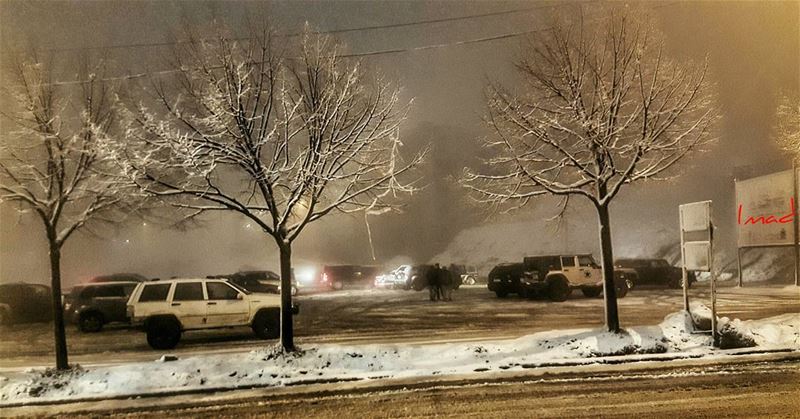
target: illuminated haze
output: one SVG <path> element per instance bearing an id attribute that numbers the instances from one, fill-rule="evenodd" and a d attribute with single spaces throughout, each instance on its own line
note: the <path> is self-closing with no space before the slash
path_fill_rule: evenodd
<path id="1" fill-rule="evenodd" d="M 774 162 L 781 157 L 771 138 L 777 95 L 782 92 L 796 98 L 800 89 L 800 2 L 720 2 L 648 3 L 646 7 L 660 6 L 651 11 L 666 37 L 668 53 L 676 58 L 702 61 L 707 54 L 713 79 L 718 85 L 723 116 L 720 138 L 710 151 L 693 157 L 682 164 L 683 177 L 676 181 L 627 188 L 612 207 L 613 235 L 635 231 L 651 220 L 677 224 L 677 204 L 697 200 L 713 199 L 724 246 L 731 247 L 734 215 L 733 176 L 751 165 L 753 174 L 780 169 Z M 405 100 L 414 98 L 413 107 L 400 135 L 411 151 L 431 142 L 435 151 L 422 171 L 428 188 L 409 200 L 405 213 L 370 218 L 377 261 L 372 262 L 364 215 L 334 216 L 311 226 L 300 238 L 295 253 L 297 263 L 387 263 L 404 259 L 424 262 L 443 251 L 461 230 L 485 222 L 485 215 L 466 203 L 463 191 L 452 185 L 450 178 L 458 176 L 465 165 L 476 165 L 477 138 L 487 133 L 480 120 L 485 113 L 483 90 L 487 79 L 511 81 L 512 62 L 520 47 L 520 38 L 365 58 L 365 62 L 402 87 Z M 380 25 L 491 12 L 559 3 L 503 2 L 288 2 L 262 3 L 236 2 L 213 3 L 149 2 L 38 2 L 0 1 L 1 60 L 6 62 L 10 52 L 28 44 L 51 49 L 167 41 L 185 18 L 203 22 L 216 15 L 232 25 L 258 15 L 268 16 L 279 31 L 295 32 L 306 22 L 320 30 Z M 277 259 L 273 241 L 248 226 L 244 217 L 214 215 L 203 227 L 184 233 L 137 222 L 101 238 L 77 236 L 65 245 L 62 269 L 67 286 L 94 275 L 115 272 L 137 272 L 154 277 L 218 274 L 245 268 L 277 268 Z M 454 42 L 546 26 L 546 10 L 437 24 L 341 34 L 341 38 L 355 53 Z M 48 282 L 47 247 L 39 221 L 5 206 L 0 209 L 0 281 Z M 110 54 L 120 75 L 160 68 L 167 50 L 156 48 L 114 49 Z M 534 209 L 488 221 L 524 220 L 553 213 L 551 200 L 534 201 Z M 576 250 L 593 249 L 598 237 L 592 222 L 586 231 L 569 231 Z M 580 219 L 594 216 L 592 211 L 578 204 L 568 215 Z M 637 243 L 616 243 L 618 255 L 630 253 Z M 0 100 L 2 110 L 12 109 L 5 92 Z M 10 131 L 8 119 L 2 119 L 0 129 Z M 533 229 L 519 234 L 546 234 Z"/>

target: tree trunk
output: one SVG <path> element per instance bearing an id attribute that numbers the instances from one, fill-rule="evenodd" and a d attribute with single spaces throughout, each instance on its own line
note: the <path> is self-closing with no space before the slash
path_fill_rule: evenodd
<path id="1" fill-rule="evenodd" d="M 64 312 L 62 306 L 61 287 L 60 256 L 60 247 L 56 242 L 54 233 L 49 235 L 49 250 L 51 273 L 52 307 L 56 360 L 56 368 L 60 370 L 65 370 L 69 368 L 68 361 L 68 354 L 66 340 L 64 320 Z"/>
<path id="2" fill-rule="evenodd" d="M 614 333 L 619 332 L 619 322 L 617 300 L 615 283 L 612 244 L 608 204 L 597 206 L 601 252 L 601 259 L 603 275 L 603 280 L 605 311 L 605 318 L 607 330 Z"/>
<path id="3" fill-rule="evenodd" d="M 295 350 L 293 330 L 292 298 L 291 291 L 292 287 L 291 244 L 279 240 L 280 266 L 281 276 L 280 280 L 281 286 L 280 292 L 281 300 L 280 325 L 280 342 L 284 351 L 290 352 Z"/>

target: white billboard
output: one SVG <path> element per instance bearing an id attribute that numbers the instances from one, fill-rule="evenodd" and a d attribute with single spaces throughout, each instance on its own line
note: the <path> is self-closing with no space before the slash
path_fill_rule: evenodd
<path id="1" fill-rule="evenodd" d="M 794 241 L 794 198 L 792 169 L 768 175 L 740 181 L 736 181 L 737 216 L 736 220 L 738 243 L 739 247 L 792 245 Z"/>

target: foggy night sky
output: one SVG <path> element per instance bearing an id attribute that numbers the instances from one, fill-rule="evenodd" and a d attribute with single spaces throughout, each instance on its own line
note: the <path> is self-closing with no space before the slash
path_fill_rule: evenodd
<path id="1" fill-rule="evenodd" d="M 695 155 L 680 166 L 684 176 L 674 181 L 627 188 L 612 206 L 612 233 L 654 219 L 677 223 L 677 204 L 711 198 L 721 227 L 721 239 L 731 246 L 734 215 L 733 176 L 735 167 L 755 165 L 760 173 L 781 169 L 770 163 L 782 157 L 773 142 L 772 129 L 778 93 L 783 92 L 796 99 L 800 90 L 800 2 L 646 2 L 650 12 L 666 37 L 668 54 L 678 59 L 709 60 L 712 78 L 718 85 L 722 116 L 720 139 L 707 153 Z M 447 182 L 447 176 L 458 176 L 465 165 L 475 166 L 478 138 L 486 133 L 481 121 L 486 109 L 483 91 L 487 79 L 509 81 L 521 38 L 366 58 L 366 62 L 403 88 L 403 98 L 415 100 L 400 135 L 411 150 L 431 142 L 435 148 L 431 161 L 423 170 L 430 187 L 410 199 L 405 213 L 370 218 L 378 264 L 398 257 L 409 257 L 423 263 L 444 249 L 461 229 L 485 222 L 485 216 L 461 200 L 463 192 Z M 29 2 L 4 0 L 0 2 L 0 62 L 27 43 L 40 48 L 55 49 L 166 41 L 179 31 L 183 15 L 202 23 L 215 14 L 232 26 L 258 16 L 268 16 L 278 32 L 296 32 L 307 21 L 318 31 L 407 22 L 547 5 L 576 8 L 577 3 L 489 2 L 337 2 L 245 2 L 189 3 L 165 1 Z M 241 268 L 277 268 L 276 250 L 270 238 L 247 227 L 244 217 L 215 215 L 203 229 L 183 233 L 152 225 L 130 225 L 102 240 L 80 235 L 68 241 L 63 251 L 63 277 L 68 286 L 88 277 L 111 272 L 137 272 L 150 276 L 225 274 Z M 547 26 L 546 10 L 427 25 L 349 33 L 340 36 L 353 53 L 445 43 Z M 46 244 L 40 222 L 29 215 L 21 215 L 6 205 L 0 207 L 0 281 L 48 282 L 49 278 Z M 294 253 L 296 260 L 324 263 L 371 263 L 364 216 L 337 216 L 315 223 L 301 235 Z M 113 49 L 117 75 L 161 68 L 168 50 L 160 48 Z M 552 214 L 552 201 L 533 201 L 537 216 Z M 584 205 L 578 205 L 568 214 L 572 217 L 595 217 Z M 592 248 L 598 237 L 594 229 L 577 245 Z M 532 216 L 528 210 L 498 220 L 517 220 Z M 0 97 L 0 109 L 8 109 L 9 97 Z M 56 53 L 55 59 L 68 58 L 77 52 Z M 7 133 L 9 121 L 0 118 L 0 129 Z M 591 14 L 592 4 L 583 5 Z M 581 235 L 570 231 L 570 239 Z"/>

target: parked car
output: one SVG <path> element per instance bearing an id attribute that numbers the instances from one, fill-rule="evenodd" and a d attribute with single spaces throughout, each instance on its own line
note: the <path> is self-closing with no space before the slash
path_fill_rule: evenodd
<path id="1" fill-rule="evenodd" d="M 245 326 L 250 326 L 257 336 L 264 339 L 269 339 L 279 337 L 280 311 L 280 296 L 266 293 L 252 293 L 224 279 L 207 279 L 172 279 L 153 282 L 139 283 L 134 290 L 128 302 L 127 310 L 132 324 L 146 333 L 148 344 L 155 349 L 170 349 L 177 345 L 183 333 L 187 331 Z M 297 314 L 298 310 L 296 305 L 292 311 Z"/>
<path id="2" fill-rule="evenodd" d="M 242 271 L 232 274 L 208 276 L 209 279 L 226 279 L 235 284 L 251 292 L 260 293 L 265 293 L 280 294 L 280 277 L 277 273 L 267 270 L 262 271 Z M 296 296 L 299 291 L 296 280 L 292 276 L 291 285 L 291 295 Z"/>
<path id="3" fill-rule="evenodd" d="M 466 265 L 458 265 L 463 267 L 463 269 L 460 273 L 461 279 L 461 283 L 467 285 L 475 285 L 478 281 L 478 272 L 476 266 Z"/>
<path id="4" fill-rule="evenodd" d="M 549 255 L 525 257 L 522 263 L 502 264 L 495 267 L 489 274 L 488 289 L 501 298 L 513 293 L 526 297 L 545 296 L 553 301 L 565 301 L 574 289 L 580 289 L 586 297 L 595 297 L 601 294 L 603 289 L 602 270 L 590 254 L 569 254 L 565 255 Z M 621 270 L 616 270 L 615 275 L 616 295 L 621 298 L 625 296 L 629 289 L 628 285 L 630 272 Z"/>
<path id="5" fill-rule="evenodd" d="M 120 282 L 92 283 L 76 285 L 65 298 L 64 309 L 67 320 L 77 325 L 79 330 L 86 333 L 99 332 L 106 324 L 118 322 L 123 323 L 129 323 L 126 311 L 127 302 L 133 290 L 139 282 Z"/>
<path id="6" fill-rule="evenodd" d="M 18 282 L 0 284 L 0 325 L 6 325 L 19 323 L 36 322 L 47 322 L 52 320 L 52 301 L 51 288 L 45 285 Z"/>
<path id="7" fill-rule="evenodd" d="M 525 295 L 525 291 L 523 287 L 523 276 L 538 275 L 538 272 L 534 272 L 528 273 L 526 266 L 522 263 L 502 263 L 497 265 L 489 272 L 487 284 L 489 291 L 495 292 L 498 297 L 503 298 L 513 293 L 521 296 Z"/>
<path id="8" fill-rule="evenodd" d="M 433 265 L 416 265 L 412 267 L 409 280 L 408 287 L 407 289 L 413 289 L 416 291 L 421 291 L 427 287 L 428 287 L 427 276 L 428 271 L 434 267 Z"/>
<path id="9" fill-rule="evenodd" d="M 382 268 L 380 266 L 360 265 L 327 265 L 322 268 L 320 282 L 321 284 L 335 290 L 340 290 L 346 287 L 351 287 L 364 288 L 374 286 L 376 277 L 378 276 Z"/>
<path id="10" fill-rule="evenodd" d="M 375 278 L 374 285 L 377 288 L 396 288 L 409 289 L 409 280 L 411 276 L 412 266 L 410 265 L 400 265 L 399 267 L 383 275 L 379 275 Z"/>
<path id="11" fill-rule="evenodd" d="M 623 268 L 634 270 L 637 275 L 636 282 L 641 284 L 660 285 L 672 288 L 682 288 L 682 268 L 671 266 L 665 259 L 647 258 L 626 258 L 624 259 L 619 259 L 614 263 L 618 269 Z M 686 273 L 689 281 L 689 286 L 696 281 L 696 277 L 695 272 L 690 271 Z"/>
<path id="12" fill-rule="evenodd" d="M 434 266 L 432 265 L 402 265 L 387 274 L 378 276 L 375 281 L 375 286 L 381 288 L 400 288 L 408 290 L 413 289 L 417 291 L 421 291 L 427 287 L 426 272 Z M 458 288 L 463 282 L 465 276 L 469 275 L 464 265 L 451 265 L 447 268 L 455 273 L 459 279 L 454 288 Z"/>
<path id="13" fill-rule="evenodd" d="M 447 268 L 456 275 L 457 281 L 454 288 L 457 289 L 462 285 L 473 285 L 477 283 L 477 270 L 474 266 L 470 266 L 461 264 L 450 264 Z"/>

